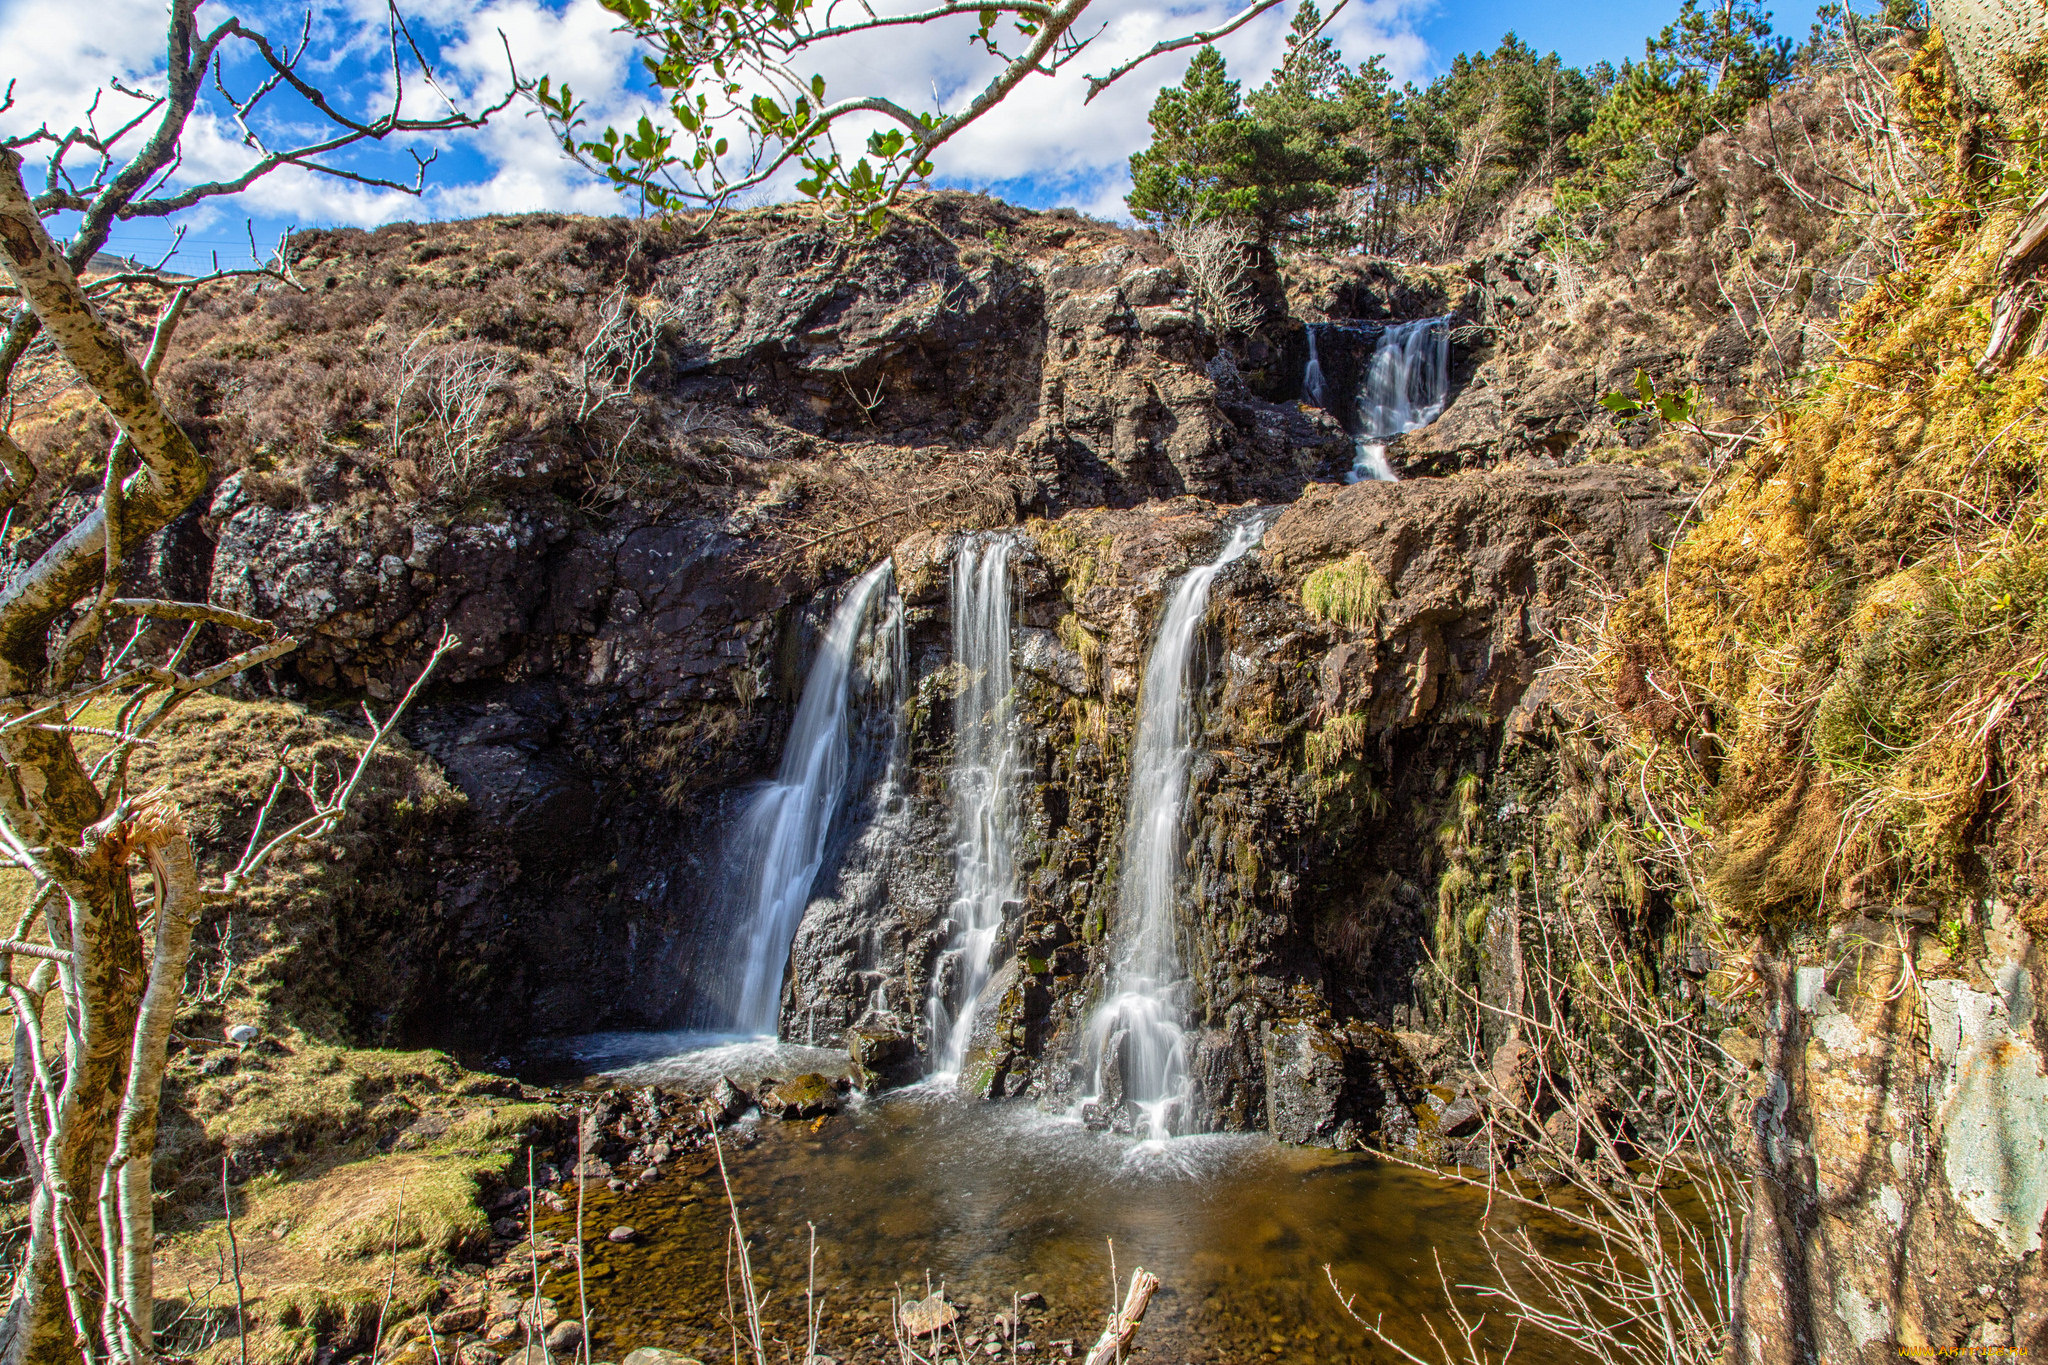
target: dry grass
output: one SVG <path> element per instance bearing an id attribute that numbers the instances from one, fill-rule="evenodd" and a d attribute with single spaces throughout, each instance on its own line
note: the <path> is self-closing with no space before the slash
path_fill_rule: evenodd
<path id="1" fill-rule="evenodd" d="M 279 1365 L 310 1365 L 321 1349 L 367 1342 L 379 1315 L 394 1323 L 427 1308 L 440 1292 L 440 1277 L 454 1261 L 479 1255 L 490 1229 L 478 1199 L 505 1183 L 514 1155 L 554 1113 L 547 1106 L 498 1102 L 461 1092 L 459 1071 L 436 1054 L 313 1053 L 279 1081 L 208 1114 L 208 1130 L 232 1150 L 239 1144 L 318 1139 L 322 1144 L 308 1168 L 290 1178 L 272 1172 L 236 1187 L 236 1243 L 249 1316 L 249 1358 Z M 193 1212 L 205 1218 L 166 1239 L 158 1254 L 158 1282 L 163 1295 L 181 1304 L 192 1324 L 186 1346 L 212 1365 L 238 1360 L 241 1343 L 232 1336 L 234 1290 L 225 1224 L 218 1218 L 218 1188 L 195 1192 Z M 396 1150 L 377 1154 L 378 1133 Z"/>
<path id="2" fill-rule="evenodd" d="M 1987 381 L 1971 370 L 1986 341 L 1996 261 L 2023 207 L 2048 179 L 2037 128 L 2015 129 L 2008 159 L 1937 201 L 1905 252 L 1905 269 L 1881 276 L 1843 318 L 1838 360 L 1803 399 L 1782 411 L 1771 440 L 1748 457 L 1671 558 L 1668 574 L 1613 607 L 1599 657 L 1588 660 L 1581 699 L 1588 715 L 1620 716 L 1609 737 L 1633 757 L 1646 820 L 1668 848 L 1697 844 L 1712 872 L 1711 900 L 1737 926 L 1826 916 L 1860 899 L 1926 894 L 1952 904 L 1966 885 L 2021 870 L 1988 868 L 1976 852 L 1992 819 L 2030 820 L 2039 803 L 2030 765 L 2011 742 L 2032 732 L 2048 667 L 2048 509 L 2038 482 L 2048 466 L 2048 357 L 2021 360 Z M 1936 140 L 1955 126 L 1935 45 L 1898 82 L 1904 100 Z M 1685 872 L 1668 878 L 1698 905 L 1710 898 Z"/>

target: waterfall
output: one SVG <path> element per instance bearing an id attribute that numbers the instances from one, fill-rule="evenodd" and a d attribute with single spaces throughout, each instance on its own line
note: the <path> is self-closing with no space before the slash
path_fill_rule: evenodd
<path id="1" fill-rule="evenodd" d="M 845 797 L 851 767 L 852 683 L 865 646 L 877 643 L 881 668 L 900 668 L 902 624 L 893 591 L 893 566 L 885 560 L 853 583 L 832 618 L 818 656 L 812 666 L 785 745 L 777 777 L 754 795 L 734 835 L 744 955 L 736 1008 L 728 1022 L 743 1034 L 770 1035 L 776 1033 L 784 972 L 794 936 L 825 854 L 832 823 Z M 885 600 L 892 605 L 879 621 L 876 605 Z"/>
<path id="2" fill-rule="evenodd" d="M 1308 358 L 1303 379 L 1303 390 L 1316 406 L 1327 408 L 1325 389 L 1325 379 L 1318 351 L 1319 324 L 1311 324 L 1307 326 Z"/>
<path id="3" fill-rule="evenodd" d="M 1366 478 L 1392 482 L 1397 477 L 1386 458 L 1386 445 L 1393 437 L 1424 427 L 1443 413 L 1448 391 L 1448 316 L 1392 325 L 1382 330 L 1357 399 L 1356 461 L 1348 482 Z"/>
<path id="4" fill-rule="evenodd" d="M 1182 1025 L 1188 985 L 1180 963 L 1175 909 L 1183 849 L 1182 831 L 1187 778 L 1198 735 L 1190 667 L 1214 580 L 1223 568 L 1255 548 L 1263 534 L 1263 521 L 1254 520 L 1236 528 L 1218 558 L 1185 574 L 1173 590 L 1143 677 L 1137 735 L 1132 755 L 1116 927 L 1124 941 L 1114 964 L 1111 996 L 1090 1019 L 1089 1040 L 1096 1057 L 1095 1092 L 1089 1103 L 1114 1109 L 1125 1103 L 1143 1115 L 1145 1135 L 1156 1139 L 1172 1135 L 1188 1107 L 1193 1088 Z"/>
<path id="5" fill-rule="evenodd" d="M 934 1075 L 958 1076 L 973 1028 L 976 1003 L 987 978 L 1008 905 L 1015 897 L 1015 854 L 1020 841 L 1015 783 L 1020 762 L 1014 718 L 1009 558 L 1014 542 L 1008 534 L 966 537 L 954 558 L 951 580 L 953 659 L 960 679 L 954 702 L 954 758 L 949 776 L 954 826 L 956 898 L 951 908 L 952 938 L 935 971 L 927 1006 Z"/>
<path id="6" fill-rule="evenodd" d="M 1449 383 L 1449 316 L 1392 324 L 1380 328 L 1352 400 L 1352 411 L 1346 427 L 1354 439 L 1355 460 L 1346 482 L 1366 480 L 1395 481 L 1398 477 L 1387 458 L 1387 445 L 1394 437 L 1422 428 L 1441 415 L 1447 403 Z M 1327 381 L 1318 350 L 1318 331 L 1337 324 L 1312 324 L 1308 327 L 1309 359 L 1303 380 L 1303 392 L 1320 407 L 1334 411 L 1325 395 Z"/>

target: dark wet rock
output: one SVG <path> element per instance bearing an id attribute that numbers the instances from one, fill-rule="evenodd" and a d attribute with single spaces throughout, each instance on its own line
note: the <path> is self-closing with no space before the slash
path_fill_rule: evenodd
<path id="1" fill-rule="evenodd" d="M 1329 1031 L 1310 1023 L 1296 1022 L 1271 1025 L 1265 1036 L 1265 1087 L 1268 1109 L 1268 1129 L 1276 1139 L 1297 1144 L 1348 1147 L 1356 1142 L 1358 1134 L 1346 1111 L 1346 1060 L 1343 1042 Z"/>
<path id="2" fill-rule="evenodd" d="M 1468 1095 L 1461 1095 L 1449 1101 L 1436 1116 L 1437 1131 L 1447 1137 L 1465 1137 L 1477 1131 L 1483 1121 L 1484 1115 L 1477 1101 Z"/>
<path id="3" fill-rule="evenodd" d="M 861 1090 L 872 1093 L 914 1080 L 918 1074 L 917 1053 L 911 1039 L 902 1033 L 877 1029 L 855 1029 L 848 1034 L 848 1050 L 852 1068 L 852 1080 Z"/>
<path id="4" fill-rule="evenodd" d="M 754 1106 L 755 1100 L 749 1093 L 742 1089 L 729 1077 L 721 1077 L 714 1087 L 706 1102 L 706 1110 L 715 1124 L 722 1127 L 734 1123 L 748 1110 Z"/>

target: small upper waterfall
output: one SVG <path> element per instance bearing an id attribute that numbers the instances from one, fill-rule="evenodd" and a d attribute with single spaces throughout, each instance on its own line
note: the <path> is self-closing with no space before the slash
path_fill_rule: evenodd
<path id="1" fill-rule="evenodd" d="M 1303 391 L 1316 406 L 1327 408 L 1325 379 L 1318 350 L 1318 334 L 1321 328 L 1321 324 L 1311 324 L 1306 327 L 1308 350 L 1308 358 L 1303 377 Z"/>
<path id="2" fill-rule="evenodd" d="M 976 1002 L 987 979 L 1006 909 L 1016 896 L 1015 861 L 1020 838 L 1016 783 L 1020 760 L 1015 722 L 1009 558 L 1015 541 L 1005 534 L 967 536 L 955 556 L 951 576 L 953 660 L 960 677 L 954 703 L 954 755 L 949 775 L 953 815 L 956 898 L 951 908 L 952 939 L 935 969 L 927 1008 L 934 1075 L 958 1075 L 974 1025 Z"/>
<path id="3" fill-rule="evenodd" d="M 845 797 L 851 765 L 852 680 L 864 653 L 888 670 L 901 669 L 902 626 L 893 588 L 893 565 L 885 560 L 853 583 L 834 614 L 810 672 L 785 745 L 777 777 L 754 796 L 732 839 L 740 872 L 735 890 L 744 921 L 744 956 L 736 1004 L 727 1023 L 741 1032 L 763 1035 L 776 1033 L 784 972 L 793 939 L 824 856 L 833 821 Z"/>
<path id="4" fill-rule="evenodd" d="M 1124 939 L 1114 964 L 1111 996 L 1091 1018 L 1088 1037 L 1096 1058 L 1094 1103 L 1112 1108 L 1125 1103 L 1142 1114 L 1147 1137 L 1170 1137 L 1184 1116 L 1193 1089 L 1182 1026 L 1188 986 L 1180 961 L 1175 910 L 1182 857 L 1185 788 L 1198 734 L 1190 667 L 1215 578 L 1223 568 L 1252 550 L 1263 536 L 1263 520 L 1237 526 L 1218 558 L 1185 574 L 1172 592 L 1145 670 L 1128 795 L 1116 932 Z"/>
<path id="5" fill-rule="evenodd" d="M 1338 413 L 1353 437 L 1356 455 L 1349 482 L 1367 479 L 1394 481 L 1398 477 L 1387 458 L 1387 444 L 1396 436 L 1422 428 L 1441 415 L 1447 403 L 1449 386 L 1449 316 L 1386 325 L 1379 329 L 1350 403 L 1348 418 L 1329 401 L 1326 368 L 1319 351 L 1319 336 L 1325 329 L 1351 333 L 1361 329 L 1335 324 L 1310 324 L 1308 330 L 1309 359 L 1303 377 L 1303 392 L 1318 406 Z"/>

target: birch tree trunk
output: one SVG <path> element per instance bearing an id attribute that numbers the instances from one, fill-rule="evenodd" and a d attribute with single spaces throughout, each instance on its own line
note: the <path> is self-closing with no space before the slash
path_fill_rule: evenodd
<path id="1" fill-rule="evenodd" d="M 1944 42 L 1965 94 L 1974 102 L 1994 110 L 2009 120 L 2021 114 L 2020 93 L 2003 67 L 2003 62 L 2028 52 L 2048 38 L 2048 0 L 1929 0 L 1929 13 Z"/>

